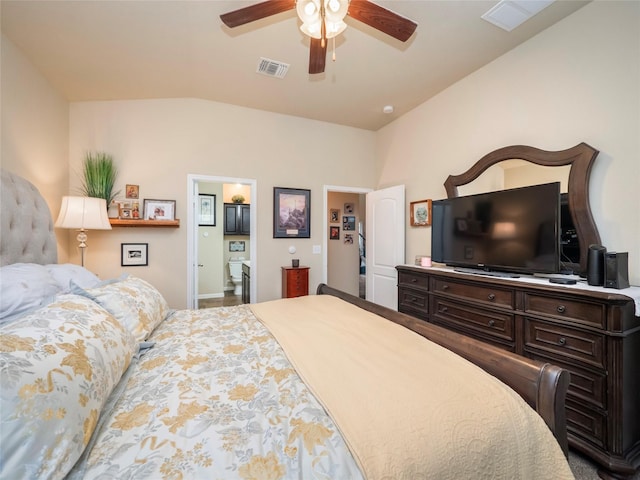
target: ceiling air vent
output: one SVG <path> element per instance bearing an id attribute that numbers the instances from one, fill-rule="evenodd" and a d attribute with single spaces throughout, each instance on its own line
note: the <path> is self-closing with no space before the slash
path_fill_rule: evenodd
<path id="1" fill-rule="evenodd" d="M 289 64 L 279 62 L 265 58 L 261 57 L 258 65 L 257 72 L 264 75 L 272 77 L 280 78 L 284 78 L 289 68 Z"/>

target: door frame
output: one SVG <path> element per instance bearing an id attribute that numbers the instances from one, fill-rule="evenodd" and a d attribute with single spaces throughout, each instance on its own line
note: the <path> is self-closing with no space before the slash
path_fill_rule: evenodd
<path id="1" fill-rule="evenodd" d="M 322 252 L 323 250 L 322 263 L 322 283 L 327 283 L 328 277 L 328 225 L 329 212 L 328 201 L 328 193 L 347 193 L 366 194 L 375 190 L 371 188 L 356 187 L 327 185 L 323 185 L 323 231 Z M 365 213 L 365 223 L 366 221 L 366 211 Z"/>
<path id="2" fill-rule="evenodd" d="M 257 223 L 257 180 L 244 178 L 215 176 L 198 174 L 187 174 L 187 301 L 187 309 L 197 309 L 197 301 L 198 269 L 197 265 L 198 253 L 198 226 L 196 221 L 198 186 L 198 182 L 209 183 L 238 183 L 250 186 L 251 201 L 250 206 L 250 244 L 251 278 L 257 279 L 258 264 L 257 249 L 258 234 Z M 253 302 L 257 298 L 257 281 L 250 281 L 250 297 Z"/>

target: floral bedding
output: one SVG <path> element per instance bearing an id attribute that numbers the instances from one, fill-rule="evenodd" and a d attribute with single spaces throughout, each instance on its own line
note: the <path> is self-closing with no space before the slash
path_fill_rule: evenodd
<path id="1" fill-rule="evenodd" d="M 83 466 L 78 466 L 83 478 L 153 479 L 163 478 L 186 479 L 273 479 L 286 478 L 357 479 L 362 477 L 337 428 L 296 374 L 272 336 L 252 314 L 248 306 L 175 312 L 155 330 L 149 340 L 155 343 L 140 359 L 105 428 L 98 435 L 93 449 Z"/>

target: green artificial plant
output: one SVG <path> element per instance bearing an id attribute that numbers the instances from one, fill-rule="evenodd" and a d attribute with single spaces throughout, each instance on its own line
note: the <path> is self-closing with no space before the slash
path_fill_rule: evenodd
<path id="1" fill-rule="evenodd" d="M 85 156 L 83 165 L 84 169 L 82 187 L 82 194 L 85 196 L 105 199 L 108 208 L 111 202 L 120 192 L 114 192 L 114 187 L 118 172 L 111 155 L 99 152 L 93 153 L 89 152 Z"/>

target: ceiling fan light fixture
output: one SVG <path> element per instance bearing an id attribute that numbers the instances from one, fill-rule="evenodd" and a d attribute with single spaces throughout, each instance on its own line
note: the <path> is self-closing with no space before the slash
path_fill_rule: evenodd
<path id="1" fill-rule="evenodd" d="M 309 23 L 313 23 L 321 20 L 320 9 L 320 0 L 298 0 L 296 4 L 296 11 L 298 16 L 303 23 L 304 24 Z"/>
<path id="2" fill-rule="evenodd" d="M 296 9 L 298 16 L 303 23 L 299 29 L 306 35 L 316 39 L 320 39 L 322 34 L 322 22 L 324 21 L 326 28 L 325 38 L 332 38 L 343 32 L 347 26 L 343 20 L 347 13 L 349 4 L 349 0 L 297 0 Z M 324 19 L 322 13 L 324 10 Z"/>

